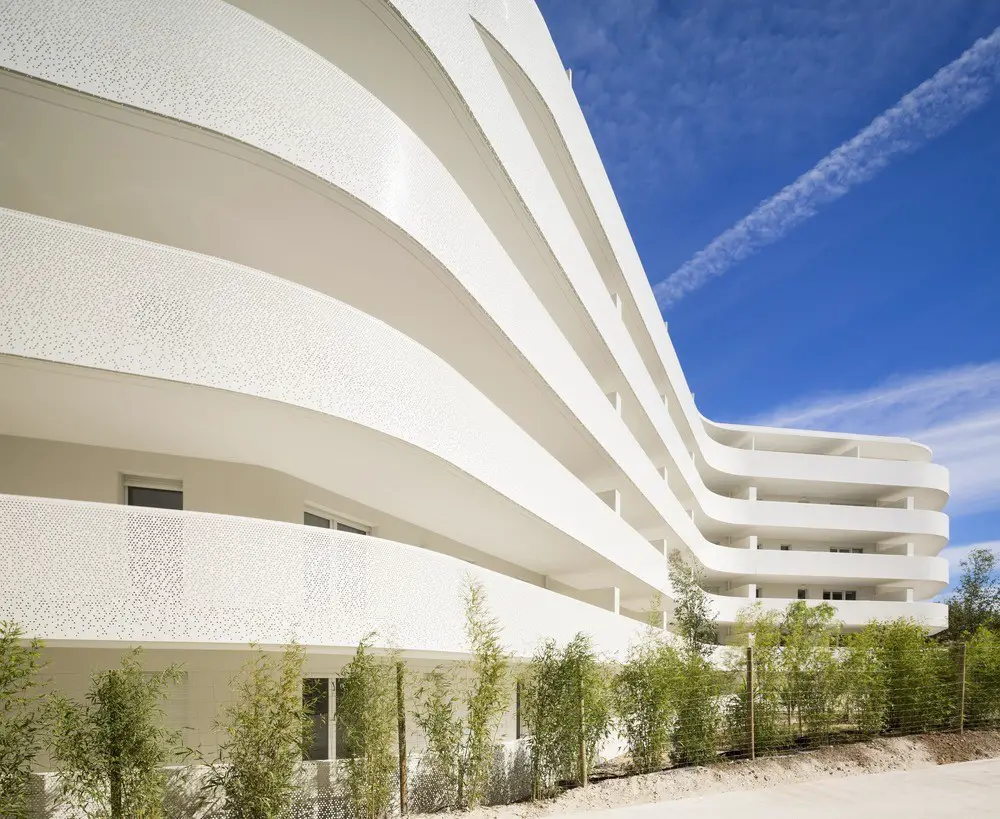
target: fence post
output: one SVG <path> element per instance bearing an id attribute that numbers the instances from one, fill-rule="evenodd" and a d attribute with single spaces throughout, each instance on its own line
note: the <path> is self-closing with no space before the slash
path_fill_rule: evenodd
<path id="1" fill-rule="evenodd" d="M 578 668 L 579 725 L 578 723 L 579 735 L 579 777 L 581 787 L 587 787 L 588 782 L 587 769 L 587 757 L 585 723 L 585 708 L 582 673 L 582 668 Z"/>
<path id="2" fill-rule="evenodd" d="M 963 641 L 960 646 L 960 660 L 961 664 L 960 677 L 959 712 L 959 730 L 960 734 L 964 734 L 966 694 L 966 678 L 967 656 L 967 643 Z"/>
<path id="3" fill-rule="evenodd" d="M 405 669 L 402 661 L 397 661 L 396 666 L 397 730 L 398 734 L 399 774 L 399 797 L 400 815 L 405 815 L 407 811 L 407 759 L 404 678 Z"/>
<path id="4" fill-rule="evenodd" d="M 755 701 L 754 680 L 753 645 L 747 645 L 747 697 L 748 719 L 749 752 L 751 761 L 755 759 Z"/>

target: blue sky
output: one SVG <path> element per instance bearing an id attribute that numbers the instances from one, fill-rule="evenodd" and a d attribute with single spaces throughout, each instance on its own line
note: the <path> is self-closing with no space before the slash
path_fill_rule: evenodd
<path id="1" fill-rule="evenodd" d="M 956 560 L 973 544 L 985 543 L 1000 551 L 1000 3 L 977 0 L 844 0 L 735 3 L 725 0 L 539 0 L 596 140 L 701 411 L 713 419 L 904 435 L 926 442 L 952 471 L 952 546 L 947 553 Z"/>

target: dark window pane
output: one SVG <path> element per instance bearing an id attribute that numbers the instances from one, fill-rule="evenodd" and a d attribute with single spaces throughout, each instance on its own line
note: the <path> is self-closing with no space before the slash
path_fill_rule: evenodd
<path id="1" fill-rule="evenodd" d="M 823 594 L 823 600 L 830 600 L 831 598 L 831 593 L 828 591 L 824 591 Z"/>
<path id="2" fill-rule="evenodd" d="M 336 714 L 336 747 L 335 745 L 336 758 L 341 759 L 345 759 L 350 757 L 348 746 L 345 726 L 341 717 L 340 704 L 343 700 L 346 688 L 344 679 L 338 678 L 335 682 Z"/>
<path id="3" fill-rule="evenodd" d="M 798 599 L 804 600 L 807 599 L 807 590 L 805 589 L 799 589 L 798 592 Z"/>
<path id="4" fill-rule="evenodd" d="M 322 528 L 331 528 L 331 523 L 329 519 L 308 512 L 304 512 L 304 524 L 307 525 Z"/>
<path id="5" fill-rule="evenodd" d="M 307 733 L 303 756 L 304 760 L 324 760 L 329 759 L 329 735 L 328 726 L 329 704 L 329 680 L 325 678 L 305 678 L 303 682 L 303 701 L 308 717 Z"/>
<path id="6" fill-rule="evenodd" d="M 358 528 L 342 523 L 338 522 L 336 525 L 336 529 L 339 531 L 364 535 L 369 534 L 366 530 Z"/>
<path id="7" fill-rule="evenodd" d="M 832 600 L 837 601 L 843 600 L 843 592 L 837 591 L 832 593 Z"/>
<path id="8" fill-rule="evenodd" d="M 183 510 L 183 493 L 179 490 L 127 486 L 127 504 L 131 506 L 138 506 L 167 509 Z"/>
<path id="9" fill-rule="evenodd" d="M 857 601 L 857 591 L 846 591 L 845 594 L 845 600 L 852 601 Z"/>

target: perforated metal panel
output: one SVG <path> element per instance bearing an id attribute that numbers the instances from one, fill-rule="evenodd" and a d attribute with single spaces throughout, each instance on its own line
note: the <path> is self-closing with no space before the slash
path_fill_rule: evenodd
<path id="1" fill-rule="evenodd" d="M 378 538 L 299 525 L 229 516 L 0 494 L 0 548 L 6 571 L 0 577 L 0 619 L 17 619 L 29 633 L 53 640 L 106 640 L 280 644 L 293 638 L 314 647 L 353 646 L 369 631 L 377 631 L 379 643 L 417 652 L 462 653 L 465 649 L 463 589 L 467 578 L 483 583 L 491 610 L 503 626 L 506 644 L 518 654 L 529 654 L 541 638 L 552 637 L 565 642 L 580 630 L 592 634 L 599 649 L 618 656 L 643 628 L 639 623 L 533 585 L 428 550 Z"/>

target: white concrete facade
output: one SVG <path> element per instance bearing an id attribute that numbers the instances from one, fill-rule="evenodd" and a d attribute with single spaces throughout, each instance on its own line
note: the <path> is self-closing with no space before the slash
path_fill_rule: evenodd
<path id="1" fill-rule="evenodd" d="M 15 568 L 0 578 L 0 612 L 61 649 L 101 650 L 134 642 L 178 652 L 298 638 L 317 654 L 344 654 L 368 629 L 415 658 L 461 654 L 461 583 L 469 574 L 483 582 L 513 650 L 526 655 L 540 637 L 589 632 L 609 655 L 623 652 L 655 594 L 670 595 L 665 554 L 679 548 L 702 568 L 723 629 L 754 599 L 782 609 L 791 599 L 830 600 L 849 629 L 874 619 L 913 616 L 934 632 L 947 625 L 947 609 L 929 600 L 946 585 L 948 473 L 911 440 L 715 424 L 699 414 L 564 68 L 533 0 L 301 0 L 98 0 L 69 7 L 54 0 L 12 0 L 0 10 L 0 546 Z M 177 488 L 183 508 L 151 510 L 125 505 L 128 479 Z M 341 521 L 367 535 L 304 526 L 306 512 Z"/>

